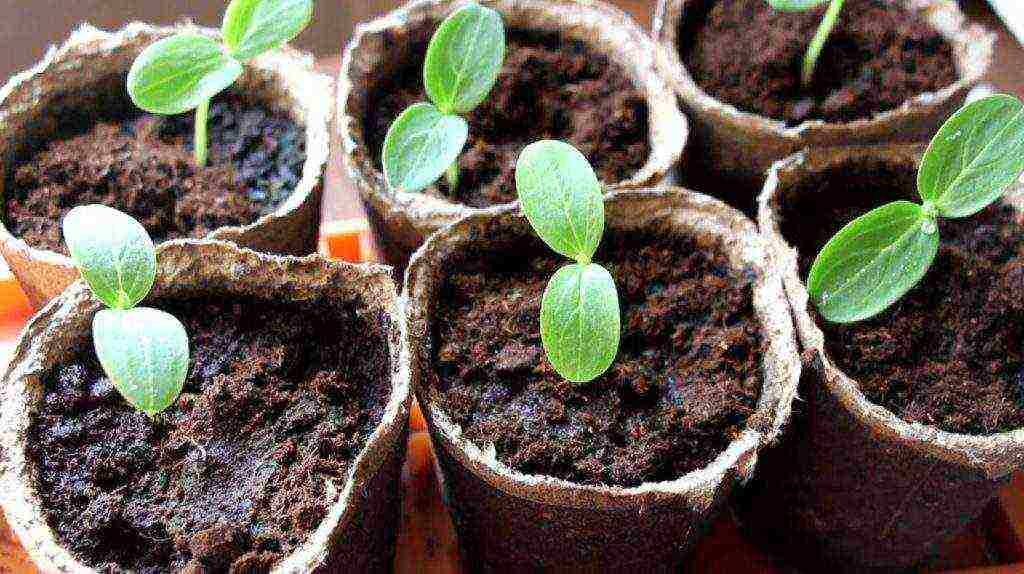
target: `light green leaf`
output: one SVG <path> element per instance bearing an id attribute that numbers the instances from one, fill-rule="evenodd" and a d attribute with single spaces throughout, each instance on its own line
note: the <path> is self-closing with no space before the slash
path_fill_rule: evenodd
<path id="1" fill-rule="evenodd" d="M 543 296 L 541 314 L 541 329 L 542 341 L 549 360 L 557 372 L 569 381 L 580 383 L 591 381 L 606 371 L 617 355 L 620 337 L 620 312 L 617 292 L 612 276 L 602 267 L 595 264 L 571 264 L 562 268 L 552 277 Z"/>
<path id="2" fill-rule="evenodd" d="M 169 407 L 180 393 L 188 372 L 189 360 L 189 343 L 187 334 L 182 324 L 170 314 L 152 308 L 137 308 L 128 310 L 100 310 L 93 319 L 94 346 L 101 365 L 115 386 L 128 402 L 138 409 L 152 415 Z"/>
<path id="3" fill-rule="evenodd" d="M 920 205 L 906 201 L 897 201 L 877 208 L 849 223 L 826 244 L 813 264 L 808 281 L 808 290 L 819 310 L 827 320 L 840 323 L 854 322 L 872 317 L 889 307 L 920 281 L 933 261 L 938 249 L 939 237 L 935 221 Z"/>
<path id="4" fill-rule="evenodd" d="M 435 182 L 456 161 L 468 138 L 468 125 L 462 117 L 442 114 L 433 104 L 421 103 L 410 106 L 391 125 L 384 141 L 382 154 L 384 171 L 388 187 L 394 191 L 414 192 L 422 190 Z"/>
<path id="5" fill-rule="evenodd" d="M 117 309 L 128 309 L 140 302 L 149 292 L 155 280 L 157 263 L 154 245 L 146 230 L 136 220 L 124 213 L 103 205 L 87 205 L 74 207 L 63 219 L 64 238 L 72 258 L 92 290 L 107 306 Z"/>
<path id="6" fill-rule="evenodd" d="M 239 61 L 245 61 L 269 50 L 278 48 L 295 37 L 307 27 L 313 16 L 314 4 L 313 0 L 232 0 L 227 8 L 222 27 L 222 33 L 230 54 Z"/>
<path id="7" fill-rule="evenodd" d="M 918 175 L 918 188 L 923 200 L 933 203 L 942 216 L 953 218 L 964 217 L 974 214 L 998 199 L 1024 172 L 1024 104 L 1012 95 L 994 95 L 967 105 L 955 114 L 944 124 L 930 144 L 924 156 Z"/>
<path id="8" fill-rule="evenodd" d="M 540 237 L 554 250 L 581 263 L 589 263 L 600 242 L 604 229 L 604 209 L 601 185 L 587 159 L 571 145 L 558 141 L 544 140 L 525 147 L 518 160 L 515 174 L 518 196 L 524 213 Z"/>
<path id="9" fill-rule="evenodd" d="M 183 33 L 160 40 L 146 48 L 134 61 L 127 78 L 128 93 L 135 104 L 148 112 L 169 115 L 182 113 L 195 108 L 201 103 L 208 100 L 231 85 L 242 73 L 242 64 L 226 54 L 219 43 L 208 37 L 192 33 Z"/>
<path id="10" fill-rule="evenodd" d="M 505 54 L 505 30 L 501 15 L 494 10 L 475 4 L 469 4 L 451 15 L 440 25 L 429 44 L 424 65 L 424 79 L 428 97 L 446 114 L 465 114 L 477 107 L 490 93 L 501 69 Z"/>
<path id="11" fill-rule="evenodd" d="M 810 10 L 829 3 L 831 0 L 768 0 L 769 5 L 776 10 L 788 12 L 800 12 Z"/>

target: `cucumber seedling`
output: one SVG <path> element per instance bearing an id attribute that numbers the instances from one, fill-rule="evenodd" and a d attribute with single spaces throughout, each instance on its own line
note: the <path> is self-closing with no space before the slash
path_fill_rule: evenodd
<path id="1" fill-rule="evenodd" d="M 115 387 L 132 406 L 152 416 L 168 408 L 181 392 L 188 371 L 189 359 L 189 341 L 184 327 L 174 316 L 160 310 L 135 306 L 148 295 L 155 281 L 157 260 L 153 241 L 140 223 L 128 215 L 104 205 L 86 205 L 73 208 L 65 217 L 62 224 L 64 237 L 72 258 L 91 290 L 108 307 L 97 312 L 92 323 L 94 347 L 100 363 Z"/>
<path id="2" fill-rule="evenodd" d="M 527 145 L 518 159 L 515 174 L 517 192 L 522 209 L 537 235 L 553 250 L 576 261 L 558 270 L 547 285 L 542 301 L 540 318 L 542 342 L 549 360 L 556 371 L 567 380 L 578 383 L 589 382 L 606 371 L 617 356 L 620 338 L 620 310 L 617 290 L 610 272 L 592 261 L 604 232 L 604 206 L 601 186 L 594 171 L 583 154 L 567 143 L 546 140 Z"/>
<path id="3" fill-rule="evenodd" d="M 939 247 L 939 223 L 942 218 L 964 218 L 977 213 L 998 199 L 1024 172 L 1024 104 L 1014 96 L 994 95 L 965 106 L 955 114 L 941 127 L 924 154 L 917 176 L 917 188 L 923 203 L 896 201 L 875 209 L 847 224 L 825 245 L 813 264 L 807 284 L 812 299 L 825 319 L 833 322 L 848 323 L 871 318 L 889 307 L 918 283 L 932 264 Z"/>
<path id="4" fill-rule="evenodd" d="M 813 79 L 818 60 L 825 45 L 837 22 L 845 0 L 768 0 L 769 5 L 775 9 L 786 12 L 802 12 L 811 10 L 828 3 L 828 8 L 808 48 L 803 61 L 801 76 L 802 83 L 805 87 L 810 85 Z"/>
<path id="5" fill-rule="evenodd" d="M 423 76 L 429 102 L 413 104 L 401 113 L 390 126 L 383 143 L 382 161 L 386 184 L 393 192 L 415 192 L 423 190 L 445 175 L 451 190 L 457 189 L 459 177 L 458 158 L 468 139 L 469 125 L 464 117 L 486 99 L 495 84 L 504 60 L 506 44 L 504 23 L 498 12 L 471 2 L 448 16 L 435 32 L 428 46 L 424 63 Z"/>
<path id="6" fill-rule="evenodd" d="M 127 78 L 127 90 L 134 104 L 147 112 L 164 115 L 173 115 L 195 110 L 194 152 L 196 165 L 206 165 L 208 150 L 207 124 L 211 99 L 233 84 L 243 72 L 243 63 L 269 50 L 278 48 L 298 35 L 310 23 L 313 12 L 313 0 L 232 0 L 227 7 L 222 24 L 222 41 L 194 32 L 184 32 L 159 40 L 142 51 L 133 63 Z"/>

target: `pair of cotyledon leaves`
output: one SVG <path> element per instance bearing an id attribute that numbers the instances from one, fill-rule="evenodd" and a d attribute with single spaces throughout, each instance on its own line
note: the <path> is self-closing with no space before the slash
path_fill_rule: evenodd
<path id="1" fill-rule="evenodd" d="M 148 112 L 168 115 L 177 114 L 194 109 L 234 83 L 243 71 L 242 63 L 268 50 L 278 48 L 299 34 L 310 22 L 313 12 L 313 0 L 232 0 L 226 10 L 222 25 L 222 43 L 213 38 L 197 33 L 181 33 L 158 41 L 146 48 L 136 59 L 128 74 L 128 91 L 135 104 Z"/>
<path id="2" fill-rule="evenodd" d="M 1024 173 L 1024 105 L 1012 95 L 994 95 L 965 106 L 944 124 L 929 145 L 918 171 L 917 187 L 924 205 L 906 201 L 897 201 L 878 208 L 849 223 L 830 240 L 818 255 L 808 278 L 808 290 L 821 313 L 827 320 L 844 323 L 871 318 L 891 306 L 923 278 L 939 250 L 939 218 L 962 218 L 975 214 L 998 199 Z"/>
<path id="3" fill-rule="evenodd" d="M 505 30 L 501 15 L 494 10 L 470 3 L 451 14 L 438 28 L 431 40 L 426 53 L 423 72 L 425 88 L 430 102 L 414 104 L 402 112 L 389 128 L 382 150 L 382 162 L 388 189 L 400 192 L 418 192 L 434 183 L 456 161 L 468 138 L 469 126 L 463 116 L 473 110 L 486 99 L 495 84 L 505 56 Z"/>
<path id="4" fill-rule="evenodd" d="M 109 309 L 100 310 L 93 319 L 93 340 L 98 359 L 114 385 L 130 404 L 142 411 L 153 415 L 168 408 L 180 393 L 188 371 L 189 357 L 189 342 L 184 328 L 176 318 L 160 310 L 136 307 L 148 294 L 155 282 L 157 261 L 153 242 L 141 224 L 126 214 L 101 204 L 75 207 L 65 217 L 63 223 L 64 238 L 72 258 L 92 291 Z"/>

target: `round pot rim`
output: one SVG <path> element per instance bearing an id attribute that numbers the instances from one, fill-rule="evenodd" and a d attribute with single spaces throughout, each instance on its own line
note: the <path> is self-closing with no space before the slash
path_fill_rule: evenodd
<path id="1" fill-rule="evenodd" d="M 262 228 L 272 222 L 286 218 L 299 209 L 321 182 L 329 156 L 330 124 L 333 112 L 329 97 L 318 96 L 313 92 L 330 93 L 333 88 L 333 79 L 314 70 L 314 58 L 310 55 L 286 45 L 246 61 L 246 66 L 276 76 L 284 88 L 306 112 L 305 138 L 306 146 L 306 160 L 303 166 L 301 179 L 287 199 L 275 210 L 246 225 L 220 227 L 208 234 L 207 239 L 224 239 Z M 183 22 L 173 26 L 158 26 L 134 21 L 115 31 L 104 30 L 87 23 L 80 24 L 62 44 L 50 46 L 43 58 L 32 67 L 13 75 L 0 90 L 0 123 L 6 115 L 3 109 L 11 93 L 41 74 L 52 71 L 55 64 L 72 55 L 103 59 L 106 52 L 143 35 L 159 38 L 179 32 L 192 32 L 218 39 L 222 36 L 219 30 Z M 12 234 L 6 226 L 4 218 L 0 218 L 0 242 L 7 250 L 26 254 L 26 259 L 37 261 L 77 273 L 77 269 L 70 257 L 54 251 L 29 245 L 25 240 Z M 317 90 L 297 90 L 296 79 L 305 84 L 315 85 Z M 291 79 L 281 74 L 286 69 Z"/>
<path id="2" fill-rule="evenodd" d="M 450 420 L 441 409 L 427 399 L 426 390 L 416 386 L 430 367 L 418 361 L 411 337 L 425 340 L 433 316 L 429 310 L 432 285 L 440 279 L 432 278 L 432 254 L 439 245 L 454 244 L 453 249 L 463 249 L 468 241 L 461 231 L 491 220 L 513 225 L 526 219 L 516 206 L 497 206 L 466 217 L 434 234 L 415 253 L 406 274 L 404 296 L 407 329 L 403 346 L 409 348 L 414 389 L 425 412 L 432 438 L 475 474 L 496 489 L 513 496 L 556 506 L 638 509 L 661 503 L 670 503 L 689 492 L 700 491 L 711 493 L 722 480 L 749 477 L 756 465 L 760 448 L 776 441 L 789 419 L 801 371 L 792 319 L 779 275 L 753 222 L 734 209 L 713 198 L 679 188 L 666 187 L 652 190 L 618 190 L 605 195 L 606 204 L 622 204 L 641 209 L 648 205 L 669 204 L 657 214 L 662 221 L 685 214 L 688 219 L 686 224 L 674 222 L 675 227 L 688 233 L 709 233 L 725 239 L 723 250 L 735 264 L 749 265 L 757 274 L 754 290 L 754 307 L 762 332 L 770 344 L 760 365 L 764 374 L 757 410 L 740 436 L 734 440 L 707 465 L 670 481 L 649 482 L 633 487 L 581 484 L 545 475 L 532 475 L 515 471 L 497 459 L 493 446 L 485 450 L 463 437 L 461 428 Z"/>
<path id="3" fill-rule="evenodd" d="M 159 257 L 158 280 L 150 297 L 179 296 L 188 298 L 196 295 L 189 290 L 206 284 L 196 278 L 195 261 L 201 258 L 218 262 L 216 271 L 203 271 L 204 278 L 242 274 L 243 280 L 224 280 L 233 283 L 213 290 L 237 296 L 255 268 L 266 267 L 267 287 L 296 290 L 292 302 L 342 291 L 354 297 L 371 296 L 391 320 L 386 336 L 391 363 L 389 398 L 379 421 L 346 471 L 342 488 L 327 491 L 336 497 L 318 526 L 307 534 L 303 543 L 273 566 L 273 574 L 309 572 L 324 560 L 334 533 L 357 520 L 356 488 L 376 472 L 389 445 L 405 434 L 411 402 L 408 365 L 400 344 L 404 323 L 390 266 L 363 264 L 359 265 L 329 260 L 315 254 L 303 257 L 262 254 L 221 240 L 173 239 L 157 247 Z M 80 278 L 33 316 L 21 334 L 0 385 L 0 487 L 0 501 L 7 522 L 36 566 L 67 572 L 93 573 L 97 571 L 76 559 L 59 540 L 42 515 L 42 501 L 28 479 L 31 464 L 24 450 L 23 428 L 30 416 L 16 408 L 32 401 L 23 397 L 32 391 L 27 385 L 29 379 L 36 380 L 53 362 L 55 339 L 63 338 L 68 317 L 95 313 L 103 306 Z"/>
<path id="4" fill-rule="evenodd" d="M 758 225 L 780 270 L 802 348 L 812 351 L 814 366 L 831 394 L 859 421 L 883 436 L 897 439 L 914 450 L 951 462 L 978 468 L 989 478 L 1001 478 L 1024 466 L 1024 428 L 986 435 L 975 435 L 948 432 L 930 425 L 907 422 L 888 409 L 872 402 L 861 392 L 859 384 L 832 362 L 825 350 L 825 334 L 810 315 L 810 295 L 799 274 L 798 251 L 784 239 L 774 205 L 781 189 L 780 178 L 785 175 L 800 177 L 802 173 L 817 173 L 846 162 L 867 159 L 886 161 L 895 167 L 917 166 L 923 146 L 914 144 L 900 145 L 854 146 L 827 149 L 805 150 L 775 163 L 769 171 L 765 185 L 758 199 Z M 1024 213 L 1024 180 L 1002 200 L 1020 213 Z"/>
<path id="5" fill-rule="evenodd" d="M 347 108 L 349 99 L 360 87 L 352 76 L 356 55 L 373 49 L 368 46 L 370 38 L 410 27 L 429 19 L 441 19 L 455 7 L 472 0 L 411 0 L 396 9 L 371 21 L 359 24 L 344 51 L 337 86 L 337 128 L 342 144 L 342 160 L 347 173 L 364 196 L 376 197 L 388 210 L 412 212 L 417 227 L 436 228 L 468 215 L 486 212 L 496 206 L 477 208 L 450 200 L 434 184 L 421 193 L 393 192 L 387 188 L 383 175 L 375 166 L 372 153 L 366 149 L 365 139 L 356 137 L 354 129 L 362 120 L 353 116 Z M 574 14 L 571 21 L 558 27 L 538 27 L 534 29 L 560 31 L 582 40 L 595 52 L 607 55 L 626 52 L 627 46 L 637 46 L 652 53 L 660 50 L 635 20 L 618 8 L 599 0 L 475 0 L 506 15 L 535 13 Z M 652 61 L 630 66 L 618 62 L 643 96 L 649 113 L 648 139 L 650 150 L 644 166 L 628 180 L 615 183 L 619 188 L 641 188 L 659 183 L 681 159 L 690 131 L 688 120 L 679 109 L 675 94 Z M 581 38 L 587 31 L 607 40 L 597 46 L 593 40 Z"/>
<path id="6" fill-rule="evenodd" d="M 958 80 L 936 91 L 917 94 L 896 108 L 846 122 L 830 122 L 814 119 L 789 127 L 782 121 L 756 113 L 744 111 L 709 94 L 694 80 L 678 51 L 678 26 L 689 0 L 659 0 L 653 17 L 652 36 L 661 49 L 658 53 L 658 65 L 678 96 L 689 104 L 728 123 L 751 128 L 757 133 L 796 143 L 806 140 L 840 141 L 847 135 L 863 131 L 873 131 L 906 117 L 924 116 L 948 103 L 980 82 L 990 68 L 997 36 L 980 24 L 970 24 L 954 0 L 886 0 L 900 8 L 919 10 L 925 19 L 953 48 Z"/>

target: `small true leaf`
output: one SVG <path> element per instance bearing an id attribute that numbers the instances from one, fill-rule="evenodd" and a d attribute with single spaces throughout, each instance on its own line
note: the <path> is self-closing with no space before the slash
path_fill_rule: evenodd
<path id="1" fill-rule="evenodd" d="M 222 32 L 226 46 L 233 57 L 239 60 L 245 61 L 271 49 L 278 48 L 298 35 L 311 21 L 314 8 L 314 0 L 233 0 L 227 7 L 222 27 Z"/>
<path id="2" fill-rule="evenodd" d="M 388 187 L 394 191 L 413 192 L 420 191 L 435 182 L 454 163 L 468 138 L 468 124 L 462 117 L 442 114 L 433 104 L 421 103 L 409 107 L 391 125 L 385 139 L 382 155 L 383 166 Z"/>
<path id="3" fill-rule="evenodd" d="M 138 409 L 153 415 L 168 408 L 180 393 L 188 372 L 189 358 L 189 344 L 186 331 L 179 321 L 171 315 L 159 310 L 147 308 L 136 308 L 128 310 L 100 310 L 93 319 L 94 346 L 101 365 L 115 386 L 128 402 Z"/>
<path id="4" fill-rule="evenodd" d="M 505 53 L 505 31 L 500 13 L 476 4 L 469 4 L 448 17 L 436 31 L 428 47 L 424 65 L 424 81 L 428 96 L 444 113 L 465 114 L 477 107 L 489 94 L 501 69 Z"/>
<path id="5" fill-rule="evenodd" d="M 185 33 L 162 39 L 149 46 L 136 58 L 128 74 L 127 83 L 129 95 L 135 104 L 148 112 L 168 115 L 181 113 L 195 108 L 232 84 L 242 74 L 242 64 L 225 53 L 221 45 L 212 38 L 192 33 Z"/>
<path id="6" fill-rule="evenodd" d="M 810 10 L 826 4 L 831 0 L 767 0 L 771 7 L 779 11 L 794 12 L 800 12 Z"/>
<path id="7" fill-rule="evenodd" d="M 1008 95 L 994 95 L 967 105 L 951 117 L 941 128 L 926 151 L 918 175 L 918 189 L 924 200 L 933 203 L 942 216 L 954 218 L 972 215 L 998 199 L 1024 172 L 1024 105 L 1015 97 Z"/>
<path id="8" fill-rule="evenodd" d="M 620 313 L 616 288 L 612 276 L 602 267 L 595 264 L 572 264 L 562 268 L 552 277 L 543 296 L 541 314 L 541 335 L 548 359 L 559 374 L 571 382 L 586 382 L 594 379 L 606 371 L 614 360 L 618 350 L 620 334 Z"/>
<path id="9" fill-rule="evenodd" d="M 887 308 L 913 287 L 924 275 L 934 259 L 939 246 L 939 236 L 934 219 L 928 215 L 922 206 L 908 201 L 897 201 L 875 209 L 848 224 L 828 242 L 815 261 L 808 280 L 808 289 L 820 312 L 828 321 L 844 323 L 857 321 L 872 317 Z"/>
<path id="10" fill-rule="evenodd" d="M 74 207 L 63 219 L 64 239 L 72 258 L 92 290 L 107 306 L 116 309 L 126 309 L 134 306 L 148 294 L 155 280 L 157 263 L 154 245 L 148 234 L 141 224 L 131 217 L 112 208 L 102 205 L 87 205 Z"/>
<path id="11" fill-rule="evenodd" d="M 524 213 L 540 237 L 555 251 L 582 263 L 589 263 L 600 242 L 604 229 L 604 209 L 601 185 L 587 159 L 571 145 L 558 141 L 544 140 L 525 147 L 518 160 L 515 174 L 518 196 Z"/>

